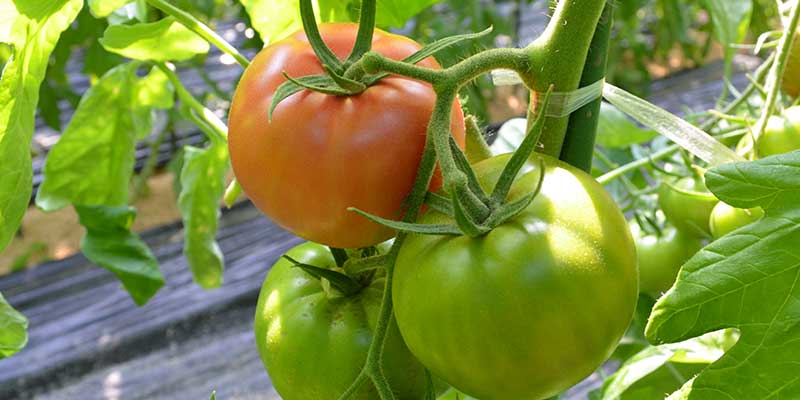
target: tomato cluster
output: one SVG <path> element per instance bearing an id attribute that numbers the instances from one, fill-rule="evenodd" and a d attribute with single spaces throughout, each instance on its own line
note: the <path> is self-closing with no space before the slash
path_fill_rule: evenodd
<path id="1" fill-rule="evenodd" d="M 436 94 L 429 84 L 391 75 L 357 95 L 338 96 L 303 90 L 278 103 L 269 121 L 266 116 L 276 89 L 285 81 L 282 72 L 295 77 L 324 72 L 305 36 L 300 33 L 265 48 L 247 69 L 237 89 L 231 108 L 229 142 L 234 171 L 248 197 L 271 219 L 296 235 L 312 240 L 293 249 L 273 266 L 261 289 L 256 315 L 255 330 L 259 351 L 276 390 L 287 400 L 336 399 L 360 375 L 374 336 L 387 277 L 384 270 L 350 273 L 325 245 L 346 248 L 371 246 L 392 236 L 394 231 L 345 210 L 352 206 L 385 218 L 398 218 L 417 171 Z M 427 392 L 426 367 L 439 381 L 477 399 L 537 399 L 555 395 L 586 377 L 608 358 L 629 325 L 637 300 L 638 284 L 634 243 L 625 220 L 612 198 L 589 174 L 553 158 L 537 154 L 542 163 L 527 163 L 512 185 L 506 202 L 517 200 L 541 187 L 536 197 L 522 212 L 479 237 L 410 234 L 399 249 L 391 287 L 395 314 L 383 345 L 382 370 L 398 399 L 423 399 Z M 345 58 L 356 37 L 356 25 L 321 24 L 322 38 L 338 57 Z M 371 48 L 393 59 L 401 59 L 420 48 L 415 42 L 377 30 Z M 510 157 L 504 154 L 473 165 L 474 172 L 487 192 L 491 191 Z M 457 144 L 464 146 L 464 121 L 460 108 L 454 103 L 451 130 Z M 357 290 L 343 290 L 310 267 L 345 276 L 358 284 Z M 451 217 L 429 209 L 418 222 L 455 224 Z M 377 399 L 375 385 L 363 382 L 351 399 Z M 437 175 L 428 190 L 437 191 L 441 180 Z M 429 59 L 420 64 L 435 68 L 435 62 Z"/>

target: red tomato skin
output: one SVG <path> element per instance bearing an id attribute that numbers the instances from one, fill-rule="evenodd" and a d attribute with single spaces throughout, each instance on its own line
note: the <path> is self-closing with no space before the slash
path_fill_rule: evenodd
<path id="1" fill-rule="evenodd" d="M 303 238 L 326 245 L 347 248 L 372 246 L 393 236 L 395 232 L 348 211 L 346 207 L 355 207 L 385 218 L 399 219 L 402 203 L 412 187 L 425 142 L 427 127 L 436 97 L 430 84 L 402 77 L 390 76 L 356 96 L 335 96 L 304 90 L 285 99 L 274 110 L 270 122 L 267 116 L 274 91 L 285 81 L 283 72 L 294 78 L 324 72 L 302 31 L 261 50 L 244 73 L 234 96 L 229 117 L 229 146 L 233 170 L 244 191 L 257 207 L 278 225 Z M 320 24 L 320 32 L 326 43 L 340 59 L 346 59 L 353 45 L 358 27 L 354 24 Z M 418 50 L 421 46 L 408 38 L 387 33 L 376 29 L 371 49 L 393 59 L 402 59 Z M 464 127 L 463 114 L 458 103 L 453 102 L 451 131 L 459 146 L 464 147 Z M 431 57 L 418 64 L 435 69 L 439 66 Z M 438 172 L 430 184 L 434 190 L 442 184 Z"/>

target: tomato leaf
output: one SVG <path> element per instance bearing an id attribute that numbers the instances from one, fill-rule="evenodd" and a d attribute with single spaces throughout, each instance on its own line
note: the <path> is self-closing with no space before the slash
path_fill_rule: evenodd
<path id="1" fill-rule="evenodd" d="M 167 17 L 156 22 L 150 23 L 140 23 L 132 25 L 112 25 L 107 28 L 103 36 L 99 41 L 106 50 L 113 52 L 132 59 L 152 61 L 179 61 L 189 59 L 199 54 L 206 54 L 210 48 L 209 44 L 201 37 L 178 22 L 172 17 Z"/>
<path id="2" fill-rule="evenodd" d="M 59 140 L 49 153 L 43 169 L 44 178 L 36 197 L 36 204 L 45 211 L 54 211 L 69 204 L 122 206 L 128 203 L 128 184 L 133 171 L 135 139 L 149 132 L 149 109 L 138 107 L 136 102 L 137 92 L 135 88 L 137 63 L 128 63 L 116 67 L 108 72 L 84 95 L 73 116 Z"/>
<path id="3" fill-rule="evenodd" d="M 721 198 L 737 206 L 752 204 L 765 208 L 766 216 L 760 220 L 712 242 L 684 265 L 674 286 L 656 303 L 646 329 L 647 340 L 658 343 L 679 341 L 724 327 L 735 327 L 741 332 L 741 339 L 720 360 L 711 365 L 681 390 L 681 398 L 730 398 L 741 399 L 800 398 L 800 365 L 796 361 L 800 352 L 800 308 L 797 300 L 800 296 L 800 251 L 797 246 L 800 241 L 800 185 L 799 178 L 800 150 L 784 155 L 766 158 L 755 162 L 724 165 L 708 171 L 707 186 Z"/>
<path id="4" fill-rule="evenodd" d="M 737 49 L 732 46 L 743 41 L 746 37 L 750 23 L 753 9 L 753 1 L 708 0 L 704 0 L 706 7 L 711 14 L 713 33 L 716 38 L 723 46 L 725 61 L 725 76 L 726 80 L 730 78 L 732 60 Z"/>
<path id="5" fill-rule="evenodd" d="M 600 398 L 604 400 L 617 400 L 629 388 L 639 381 L 670 362 L 683 363 L 695 363 L 706 364 L 714 362 L 722 356 L 726 350 L 731 347 L 737 338 L 736 332 L 729 330 L 722 330 L 678 343 L 647 347 L 624 362 L 616 372 L 605 381 Z"/>
<path id="6" fill-rule="evenodd" d="M 606 83 L 603 89 L 603 97 L 612 104 L 623 112 L 639 122 L 655 130 L 699 158 L 707 162 L 713 166 L 738 161 L 743 161 L 743 158 L 719 142 L 714 138 L 688 122 L 632 94 L 610 84 Z"/>
<path id="7" fill-rule="evenodd" d="M 27 331 L 28 325 L 28 321 L 26 317 L 11 306 L 0 292 L 0 359 L 8 357 L 16 353 L 26 345 L 28 338 Z"/>
<path id="8" fill-rule="evenodd" d="M 656 131 L 642 129 L 628 119 L 619 109 L 607 102 L 602 102 L 598 124 L 596 143 L 604 147 L 613 148 L 624 148 L 634 144 L 638 144 L 646 142 L 658 135 Z"/>
<path id="9" fill-rule="evenodd" d="M 101 18 L 107 16 L 116 10 L 135 0 L 88 0 L 87 2 L 91 12 L 95 17 Z"/>
<path id="10" fill-rule="evenodd" d="M 75 19 L 83 4 L 83 0 L 17 0 L 9 7 L 9 0 L 2 0 L 0 4 L 0 10 L 4 13 L 14 7 L 16 11 L 2 17 L 2 22 L 8 22 L 13 17 L 14 21 L 10 29 L 0 28 L 0 36 L 4 36 L 13 46 L 13 55 L 5 66 L 0 79 L 0 159 L 0 233 L 0 251 L 5 248 L 17 230 L 30 200 L 32 188 L 32 169 L 30 146 L 35 124 L 34 118 L 40 85 L 44 77 L 50 54 L 53 50 L 60 35 Z"/>
<path id="11" fill-rule="evenodd" d="M 743 163 L 724 165 L 707 171 L 705 176 L 707 185 L 719 199 L 727 203 L 740 208 L 749 208 L 761 206 L 766 209 L 789 208 L 796 207 L 800 202 L 800 150 L 789 153 L 769 157 L 750 163 Z"/>
<path id="12" fill-rule="evenodd" d="M 174 95 L 175 91 L 166 74 L 158 68 L 153 67 L 148 75 L 138 81 L 135 86 L 134 91 L 135 102 L 138 107 L 149 107 L 163 109 L 170 109 L 174 107 Z"/>
<path id="13" fill-rule="evenodd" d="M 206 149 L 201 149 L 190 146 L 184 146 L 183 165 L 180 176 L 181 188 L 178 203 L 183 217 L 185 242 L 184 254 L 192 271 L 194 281 L 204 288 L 212 288 L 221 286 L 224 265 L 222 253 L 215 239 L 219 220 L 219 200 L 224 192 L 224 177 L 228 164 L 228 153 L 226 144 L 214 142 Z"/>
<path id="14" fill-rule="evenodd" d="M 88 230 L 81 242 L 81 249 L 84 255 L 91 261 L 102 267 L 107 269 L 116 275 L 137 305 L 144 305 L 164 284 L 164 279 L 159 269 L 157 261 L 145 243 L 134 233 L 129 230 L 136 216 L 136 209 L 132 207 L 86 206 L 75 206 L 80 222 Z"/>

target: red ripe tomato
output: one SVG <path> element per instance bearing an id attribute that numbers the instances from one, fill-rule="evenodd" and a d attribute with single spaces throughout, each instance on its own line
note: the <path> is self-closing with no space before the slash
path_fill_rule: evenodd
<path id="1" fill-rule="evenodd" d="M 390 238 L 395 232 L 345 209 L 355 207 L 385 218 L 399 218 L 402 203 L 412 187 L 425 142 L 427 127 L 436 97 L 430 84 L 398 76 L 389 76 L 355 96 L 336 96 L 305 90 L 288 97 L 276 107 L 269 122 L 267 116 L 274 92 L 285 80 L 281 73 L 296 77 L 323 73 L 323 69 L 303 32 L 299 32 L 262 50 L 246 70 L 235 92 L 229 117 L 229 149 L 234 172 L 246 194 L 261 211 L 280 226 L 303 238 L 330 246 L 350 248 L 370 246 Z M 347 57 L 355 41 L 357 24 L 320 24 L 320 32 L 325 42 L 341 60 Z M 371 49 L 393 59 L 402 59 L 418 50 L 420 45 L 408 38 L 376 30 Z M 464 120 L 459 105 L 453 102 L 451 130 L 458 144 L 464 146 Z M 438 65 L 431 57 L 418 64 L 435 69 Z M 438 175 L 430 185 L 433 190 L 442 183 Z"/>

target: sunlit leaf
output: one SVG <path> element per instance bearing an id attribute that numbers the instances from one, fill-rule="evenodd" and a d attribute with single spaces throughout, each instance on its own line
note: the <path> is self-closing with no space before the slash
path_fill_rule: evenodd
<path id="1" fill-rule="evenodd" d="M 97 17 L 105 17 L 125 5 L 135 0 L 88 0 L 87 2 L 90 9 L 93 15 Z"/>
<path id="2" fill-rule="evenodd" d="M 14 47 L 12 59 L 5 65 L 0 83 L 0 156 L 0 231 L 0 251 L 5 248 L 17 230 L 30 199 L 32 188 L 32 169 L 30 146 L 34 128 L 34 118 L 40 85 L 44 77 L 49 57 L 60 35 L 73 21 L 82 7 L 83 0 L 0 0 L 0 10 L 9 10 L 15 3 L 18 14 L 9 30 L 3 33 Z"/>
<path id="3" fill-rule="evenodd" d="M 222 254 L 216 241 L 216 236 L 219 217 L 220 199 L 224 192 L 224 177 L 228 164 L 228 152 L 225 143 L 215 143 L 204 149 L 188 146 L 184 146 L 183 166 L 180 174 L 181 190 L 178 202 L 183 217 L 185 242 L 184 254 L 192 271 L 195 282 L 206 289 L 221 286 L 224 263 Z"/>
<path id="4" fill-rule="evenodd" d="M 69 204 L 122 206 L 128 203 L 128 184 L 133 171 L 135 140 L 149 129 L 149 109 L 144 109 L 136 106 L 137 63 L 128 63 L 116 67 L 104 75 L 83 97 L 71 120 L 57 143 L 49 152 L 43 170 L 44 179 L 37 194 L 36 204 L 45 211 L 57 210 Z"/>
<path id="5" fill-rule="evenodd" d="M 107 28 L 100 42 L 105 49 L 129 58 L 139 60 L 162 61 L 177 61 L 189 59 L 199 54 L 206 54 L 210 48 L 209 44 L 204 39 L 181 24 L 171 17 L 167 17 L 156 22 L 150 23 L 140 23 L 132 25 L 112 25 Z"/>

